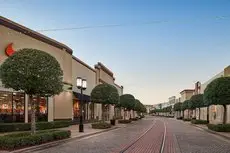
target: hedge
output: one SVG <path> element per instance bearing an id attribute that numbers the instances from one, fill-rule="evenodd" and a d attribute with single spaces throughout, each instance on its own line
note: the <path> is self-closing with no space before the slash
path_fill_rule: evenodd
<path id="1" fill-rule="evenodd" d="M 106 129 L 111 128 L 111 124 L 110 124 L 106 122 L 96 122 L 98 123 L 93 123 L 91 124 L 93 129 Z"/>
<path id="2" fill-rule="evenodd" d="M 137 118 L 131 118 L 131 121 L 137 121 L 139 119 Z"/>
<path id="3" fill-rule="evenodd" d="M 30 132 L 26 132 L 14 134 L 11 134 L 3 136 L 0 137 L 0 149 L 7 150 L 11 150 L 20 148 L 25 147 L 36 145 L 52 141 L 69 138 L 71 136 L 71 132 L 70 131 L 50 130 L 48 131 L 39 131 L 35 134 L 33 135 L 32 136 Z"/>
<path id="4" fill-rule="evenodd" d="M 207 124 L 208 128 L 211 130 L 219 132 L 230 132 L 230 124 L 216 124 L 218 125 L 211 124 Z"/>
<path id="5" fill-rule="evenodd" d="M 133 122 L 130 120 L 118 120 L 118 123 L 125 124 Z"/>
<path id="6" fill-rule="evenodd" d="M 0 125 L 0 132 L 4 132 L 21 131 L 29 131 L 31 128 L 31 124 L 29 123 L 3 123 L 1 124 Z M 37 122 L 36 125 L 37 130 L 41 130 L 50 129 L 66 127 L 70 126 L 70 121 L 55 121 L 53 122 Z"/>
<path id="7" fill-rule="evenodd" d="M 191 120 L 191 123 L 194 124 L 208 124 L 208 121 L 204 120 L 193 120 L 195 119 Z"/>
<path id="8" fill-rule="evenodd" d="M 184 117 L 183 121 L 191 121 L 191 119 L 185 118 Z"/>

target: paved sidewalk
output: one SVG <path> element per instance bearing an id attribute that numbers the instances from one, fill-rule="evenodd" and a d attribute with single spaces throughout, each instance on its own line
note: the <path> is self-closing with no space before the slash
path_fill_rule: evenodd
<path id="1" fill-rule="evenodd" d="M 93 135 L 95 135 L 100 133 L 105 132 L 119 128 L 122 128 L 127 126 L 124 124 L 117 124 L 108 129 L 93 129 L 91 125 L 91 123 L 86 123 L 88 124 L 84 124 L 84 132 L 79 133 L 79 125 L 73 125 L 69 127 L 63 128 L 58 128 L 61 130 L 70 130 L 71 132 L 71 138 L 66 139 L 52 142 L 43 144 L 30 147 L 13 151 L 13 153 L 26 152 L 32 152 L 41 148 L 47 148 L 58 145 L 74 140 L 79 139 Z M 9 153 L 9 151 L 1 151 L 0 149 L 0 153 Z M 14 132 L 12 133 L 16 133 L 18 132 Z M 8 134 L 10 133 L 6 133 L 4 134 Z M 20 132 L 22 132 L 21 130 Z M 2 135 L 4 135 L 3 133 Z"/>
<path id="2" fill-rule="evenodd" d="M 230 133 L 228 132 L 218 132 L 207 129 L 209 128 L 205 125 L 192 124 L 192 125 L 202 129 L 210 133 L 215 134 L 222 137 L 227 139 L 230 140 Z"/>

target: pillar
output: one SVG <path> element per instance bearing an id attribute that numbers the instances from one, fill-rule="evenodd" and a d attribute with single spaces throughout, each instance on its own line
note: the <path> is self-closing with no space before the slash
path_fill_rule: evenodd
<path id="1" fill-rule="evenodd" d="M 29 97 L 26 93 L 25 95 L 25 109 L 24 107 L 25 111 L 25 115 L 24 113 L 25 117 L 25 123 L 28 123 L 28 101 Z"/>
<path id="2" fill-rule="evenodd" d="M 48 97 L 48 122 L 52 122 L 54 118 L 54 106 L 53 97 Z"/>

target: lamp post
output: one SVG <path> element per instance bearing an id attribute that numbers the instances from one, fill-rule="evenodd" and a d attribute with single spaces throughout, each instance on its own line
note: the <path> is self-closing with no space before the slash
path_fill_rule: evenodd
<path id="1" fill-rule="evenodd" d="M 83 117 L 83 89 L 84 91 L 87 87 L 87 83 L 86 79 L 82 79 L 81 77 L 77 77 L 76 82 L 77 88 L 80 89 L 81 93 L 80 108 L 80 119 L 79 128 L 79 132 L 84 132 Z"/>

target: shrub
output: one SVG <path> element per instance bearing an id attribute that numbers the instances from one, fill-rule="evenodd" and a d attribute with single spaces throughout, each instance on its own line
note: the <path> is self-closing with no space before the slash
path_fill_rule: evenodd
<path id="1" fill-rule="evenodd" d="M 183 117 L 177 117 L 178 120 L 183 120 Z"/>
<path id="2" fill-rule="evenodd" d="M 111 124 L 104 122 L 99 122 L 95 123 L 92 123 L 92 128 L 95 129 L 106 129 L 111 128 Z"/>
<path id="3" fill-rule="evenodd" d="M 129 120 L 118 120 L 118 123 L 125 124 L 131 123 L 133 121 Z"/>
<path id="4" fill-rule="evenodd" d="M 185 118 L 184 117 L 183 121 L 191 121 L 191 119 Z"/>
<path id="5" fill-rule="evenodd" d="M 137 121 L 139 119 L 137 118 L 131 118 L 131 121 Z"/>
<path id="6" fill-rule="evenodd" d="M 204 120 L 193 120 L 195 119 L 191 120 L 191 123 L 194 124 L 208 124 L 208 121 Z"/>
<path id="7" fill-rule="evenodd" d="M 207 124 L 208 128 L 211 130 L 219 132 L 230 132 L 230 124 L 220 124 L 216 125 L 212 124 Z"/>
<path id="8" fill-rule="evenodd" d="M 0 132 L 4 132 L 21 131 L 29 131 L 31 129 L 30 124 L 31 123 L 3 123 L 1 124 L 0 125 Z M 68 127 L 70 125 L 70 121 L 55 121 L 53 122 L 37 122 L 36 124 L 37 130 L 41 130 L 57 128 Z"/>
<path id="9" fill-rule="evenodd" d="M 71 132 L 69 131 L 51 130 L 47 131 L 39 131 L 35 134 L 33 135 L 32 136 L 30 132 L 26 132 L 14 134 L 11 134 L 3 136 L 0 137 L 0 149 L 11 150 L 23 147 L 29 146 L 36 145 L 52 141 L 69 138 L 71 136 Z"/>

